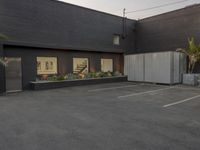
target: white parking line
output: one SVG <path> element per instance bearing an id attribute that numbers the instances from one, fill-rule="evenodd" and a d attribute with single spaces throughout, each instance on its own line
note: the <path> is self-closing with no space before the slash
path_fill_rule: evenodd
<path id="1" fill-rule="evenodd" d="M 165 108 L 179 104 L 192 100 L 200 97 L 200 95 L 199 95 L 186 99 L 172 103 L 162 106 Z"/>
<path id="2" fill-rule="evenodd" d="M 137 85 L 133 85 L 123 86 L 113 87 L 105 88 L 101 88 L 92 90 L 88 90 L 88 92 L 97 92 L 101 91 L 110 90 L 118 89 L 132 87 L 140 85 L 138 83 Z"/>
<path id="3" fill-rule="evenodd" d="M 156 90 L 149 91 L 137 93 L 130 94 L 122 96 L 117 97 L 120 98 L 118 99 L 129 97 L 136 96 L 140 95 L 147 94 L 160 91 L 171 89 L 176 87 L 167 87 L 169 88 L 164 88 Z"/>

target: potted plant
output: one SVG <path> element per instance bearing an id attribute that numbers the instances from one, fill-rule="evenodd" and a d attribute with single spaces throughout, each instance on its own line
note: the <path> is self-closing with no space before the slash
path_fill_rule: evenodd
<path id="1" fill-rule="evenodd" d="M 181 52 L 185 54 L 188 58 L 188 63 L 187 74 L 183 74 L 183 84 L 196 86 L 197 84 L 198 86 L 198 81 L 200 76 L 199 74 L 195 74 L 194 71 L 195 66 L 196 64 L 200 59 L 200 43 L 199 45 L 195 44 L 194 38 L 190 38 L 192 39 L 188 39 L 188 48 L 184 49 L 179 48 L 179 49 L 176 50 L 179 52 Z"/>

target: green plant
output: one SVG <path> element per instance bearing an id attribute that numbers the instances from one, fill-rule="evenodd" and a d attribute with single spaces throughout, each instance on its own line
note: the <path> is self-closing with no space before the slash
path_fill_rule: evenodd
<path id="1" fill-rule="evenodd" d="M 112 77 L 112 75 L 113 77 L 112 72 L 109 71 L 106 73 L 106 77 Z"/>
<path id="2" fill-rule="evenodd" d="M 98 78 L 107 77 L 112 77 L 113 75 L 113 73 L 109 71 L 107 72 L 97 72 L 96 75 Z"/>
<path id="3" fill-rule="evenodd" d="M 120 71 L 116 71 L 111 74 L 114 76 L 122 76 L 122 73 L 118 72 Z"/>
<path id="4" fill-rule="evenodd" d="M 57 76 L 55 75 L 51 76 L 50 75 L 47 79 L 47 80 L 52 81 L 56 81 L 57 80 Z"/>
<path id="5" fill-rule="evenodd" d="M 74 74 L 70 73 L 66 75 L 67 78 L 65 79 L 72 80 L 79 79 L 78 75 L 76 74 Z"/>
<path id="6" fill-rule="evenodd" d="M 97 73 L 93 72 L 90 72 L 86 74 L 85 77 L 88 78 L 97 78 L 98 77 Z"/>
<path id="7" fill-rule="evenodd" d="M 70 73 L 65 75 L 61 75 L 57 76 L 57 75 L 46 76 L 46 75 L 41 77 L 40 81 L 41 80 L 56 81 L 70 80 L 81 79 L 87 79 L 91 78 L 92 79 L 97 78 L 110 77 L 114 76 L 118 76 L 121 74 L 118 72 L 113 72 L 115 73 L 111 72 L 88 72 L 90 73 L 80 74 L 76 74 Z"/>
<path id="8" fill-rule="evenodd" d="M 4 57 L 0 57 L 0 64 L 5 66 L 5 62 L 3 58 Z"/>
<path id="9" fill-rule="evenodd" d="M 195 65 L 200 59 L 200 44 L 198 45 L 195 43 L 194 38 L 189 38 L 188 41 L 188 48 L 184 49 L 180 48 L 176 50 L 179 52 L 183 52 L 182 53 L 186 54 L 186 55 L 188 58 L 188 73 L 193 73 Z"/>
<path id="10" fill-rule="evenodd" d="M 65 77 L 61 75 L 57 77 L 58 82 L 59 81 L 61 81 L 65 80 Z"/>
<path id="11" fill-rule="evenodd" d="M 0 65 L 2 65 L 6 67 L 8 63 L 8 62 L 5 58 L 0 56 Z"/>
<path id="12" fill-rule="evenodd" d="M 0 33 L 0 40 L 3 40 L 8 39 L 7 36 L 3 35 L 5 34 Z M 6 62 L 5 62 L 3 57 L 0 57 L 0 64 L 6 66 Z"/>
<path id="13" fill-rule="evenodd" d="M 1 33 L 0 34 L 0 40 L 4 40 L 9 38 L 5 35 Z"/>
<path id="14" fill-rule="evenodd" d="M 96 74 L 98 79 L 99 78 L 105 77 L 105 76 L 104 72 L 97 72 Z"/>
<path id="15" fill-rule="evenodd" d="M 48 76 L 47 80 L 50 81 L 61 81 L 66 80 L 66 76 L 61 75 L 57 76 L 58 75 L 51 75 L 53 76 Z"/>

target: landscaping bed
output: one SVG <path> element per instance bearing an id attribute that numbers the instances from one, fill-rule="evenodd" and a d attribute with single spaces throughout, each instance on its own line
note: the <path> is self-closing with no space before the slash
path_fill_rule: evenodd
<path id="1" fill-rule="evenodd" d="M 119 82 L 123 82 L 127 81 L 127 76 L 118 76 L 116 77 L 105 77 L 99 78 L 83 79 L 68 80 L 56 81 L 40 81 L 30 82 L 31 88 L 33 90 L 42 90 L 58 88 L 69 87 L 75 86 L 88 85 L 97 84 L 108 83 Z"/>

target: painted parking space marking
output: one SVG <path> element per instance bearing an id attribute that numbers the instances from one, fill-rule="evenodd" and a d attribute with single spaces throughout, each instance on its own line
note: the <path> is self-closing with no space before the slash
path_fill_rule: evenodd
<path id="1" fill-rule="evenodd" d="M 97 92 L 109 90 L 112 90 L 125 88 L 138 86 L 140 84 L 136 84 L 134 85 L 121 86 L 117 87 L 101 88 L 92 90 L 88 90 L 88 92 Z"/>
<path id="2" fill-rule="evenodd" d="M 176 87 L 166 87 L 168 88 L 163 88 L 161 89 L 148 91 L 137 93 L 130 94 L 121 96 L 118 96 L 119 99 L 124 98 L 135 96 L 141 95 L 148 94 L 161 91 L 171 89 Z"/>
<path id="3" fill-rule="evenodd" d="M 199 95 L 192 97 L 179 101 L 162 106 L 165 108 L 176 105 L 187 102 L 193 100 L 197 98 L 200 98 L 200 95 Z"/>

